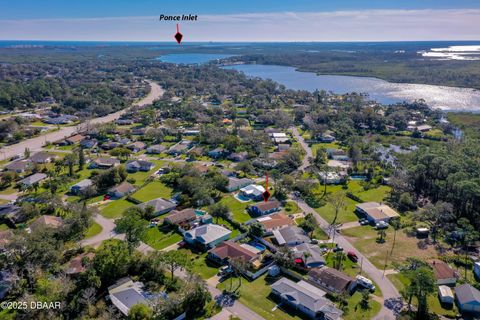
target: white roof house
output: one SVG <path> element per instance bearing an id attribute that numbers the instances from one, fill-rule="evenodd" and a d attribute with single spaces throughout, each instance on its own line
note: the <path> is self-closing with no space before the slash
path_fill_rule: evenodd
<path id="1" fill-rule="evenodd" d="M 121 313 L 127 316 L 132 306 L 139 304 L 148 304 L 147 300 L 142 290 L 143 284 L 139 282 L 134 282 L 129 278 L 123 278 L 113 285 L 108 288 L 109 296 L 112 303 L 114 305 L 121 311 Z"/>
<path id="2" fill-rule="evenodd" d="M 249 185 L 240 189 L 240 192 L 245 196 L 251 198 L 258 198 L 262 197 L 262 194 L 266 191 L 264 187 L 260 185 L 256 185 L 252 184 L 250 185 Z"/>
<path id="3" fill-rule="evenodd" d="M 228 229 L 219 225 L 213 224 L 206 224 L 185 232 L 184 237 L 185 241 L 192 243 L 196 243 L 209 248 L 215 247 L 218 244 L 228 239 L 232 232 Z"/>
<path id="4" fill-rule="evenodd" d="M 455 303 L 454 302 L 454 295 L 450 287 L 449 287 L 445 285 L 440 285 L 438 288 L 438 294 L 439 298 L 442 303 L 451 304 Z"/>

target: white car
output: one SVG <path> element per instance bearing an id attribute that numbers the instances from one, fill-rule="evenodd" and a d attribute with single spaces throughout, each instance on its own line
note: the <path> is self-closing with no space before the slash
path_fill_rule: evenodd
<path id="1" fill-rule="evenodd" d="M 376 288 L 372 281 L 369 279 L 360 275 L 357 275 L 356 278 L 357 284 L 365 288 L 370 290 L 371 291 L 375 291 L 375 287 Z"/>

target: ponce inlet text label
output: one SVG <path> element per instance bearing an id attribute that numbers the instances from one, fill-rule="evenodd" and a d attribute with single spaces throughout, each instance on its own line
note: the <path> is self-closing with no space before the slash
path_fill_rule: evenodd
<path id="1" fill-rule="evenodd" d="M 159 20 L 162 21 L 197 21 L 198 19 L 198 15 L 189 14 L 179 15 L 166 15 L 162 14 L 159 16 Z"/>

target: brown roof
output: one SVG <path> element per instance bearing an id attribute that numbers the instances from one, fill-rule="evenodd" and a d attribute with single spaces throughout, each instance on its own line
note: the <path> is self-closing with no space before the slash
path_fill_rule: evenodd
<path id="1" fill-rule="evenodd" d="M 128 182 L 125 181 L 120 184 L 110 189 L 114 192 L 127 193 L 132 191 L 136 188 L 133 185 Z"/>
<path id="2" fill-rule="evenodd" d="M 249 261 L 257 257 L 256 254 L 244 248 L 238 244 L 234 242 L 230 241 L 225 241 L 216 247 L 210 250 L 209 253 L 213 254 L 221 259 L 225 259 L 226 258 L 230 259 L 239 258 L 245 261 Z"/>
<path id="3" fill-rule="evenodd" d="M 90 260 L 92 260 L 95 255 L 94 253 L 88 253 L 86 254 L 81 254 L 75 257 L 69 261 L 68 266 L 66 272 L 68 274 L 75 274 L 84 272 L 86 269 L 84 265 L 82 263 L 83 258 L 85 257 L 89 259 Z"/>
<path id="4" fill-rule="evenodd" d="M 433 269 L 437 280 L 444 279 L 456 278 L 456 276 L 455 272 L 448 264 L 443 261 L 435 259 L 430 262 L 430 264 L 432 268 Z"/>
<path id="5" fill-rule="evenodd" d="M 65 140 L 72 143 L 76 143 L 79 142 L 84 139 L 84 136 L 79 134 L 75 134 L 77 135 L 74 135 L 66 139 Z"/>
<path id="6" fill-rule="evenodd" d="M 257 207 L 260 211 L 265 211 L 273 209 L 281 206 L 281 203 L 277 200 L 270 200 L 272 201 L 264 202 L 260 202 L 253 205 L 253 206 Z"/>
<path id="7" fill-rule="evenodd" d="M 339 292 L 344 291 L 354 279 L 339 271 L 333 268 L 325 267 L 320 268 L 316 268 L 311 270 L 308 274 L 309 276 L 317 281 L 326 287 L 333 288 Z"/>
<path id="8" fill-rule="evenodd" d="M 182 211 L 173 210 L 170 215 L 165 218 L 165 221 L 170 223 L 173 224 L 177 224 L 191 220 L 195 219 L 196 217 L 195 210 L 191 208 L 187 208 L 189 209 L 180 210 Z"/>
<path id="9" fill-rule="evenodd" d="M 53 216 L 49 215 L 43 215 L 38 218 L 30 225 L 30 230 L 34 230 L 39 227 L 46 227 L 57 228 L 63 225 L 63 219 L 60 217 Z"/>
<path id="10" fill-rule="evenodd" d="M 291 219 L 286 215 L 282 213 L 276 213 L 270 215 L 266 217 L 263 217 L 257 220 L 264 226 L 264 227 L 267 231 L 280 227 L 288 225 L 293 225 L 294 223 L 292 219 Z"/>

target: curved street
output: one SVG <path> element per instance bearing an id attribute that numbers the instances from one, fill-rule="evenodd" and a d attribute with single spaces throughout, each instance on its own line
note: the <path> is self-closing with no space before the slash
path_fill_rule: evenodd
<path id="1" fill-rule="evenodd" d="M 14 155 L 23 154 L 23 153 L 27 147 L 31 151 L 38 151 L 48 142 L 54 142 L 70 136 L 82 130 L 83 129 L 96 124 L 101 124 L 111 122 L 116 120 L 129 110 L 131 108 L 126 108 L 102 117 L 99 117 L 88 120 L 78 125 L 74 126 L 61 127 L 59 130 L 51 132 L 32 138 L 20 142 L 15 144 L 3 147 L 0 150 L 0 158 L 3 160 L 13 157 Z M 150 104 L 163 95 L 164 89 L 155 82 L 148 80 L 151 89 L 147 96 L 132 104 L 132 106 L 142 106 Z"/>
<path id="2" fill-rule="evenodd" d="M 363 261 L 362 265 L 362 269 L 368 276 L 371 280 L 375 281 L 382 292 L 384 301 L 392 299 L 399 299 L 401 296 L 397 289 L 387 277 L 383 275 L 383 272 L 376 267 L 344 237 L 338 233 L 335 236 L 335 241 L 347 251 L 354 251 L 357 255 L 359 259 Z M 292 197 L 303 211 L 307 213 L 312 213 L 320 227 L 328 234 L 330 233 L 330 223 L 323 218 L 312 208 L 300 198 L 296 197 Z M 309 165 L 309 161 L 308 157 L 313 157 L 313 153 L 311 149 L 299 133 L 297 127 L 292 127 L 291 130 L 295 138 L 300 144 L 307 154 L 303 159 L 302 166 L 299 168 L 305 168 Z M 375 316 L 374 320 L 390 320 L 396 318 L 393 312 L 384 305 L 383 303 L 379 313 Z"/>

